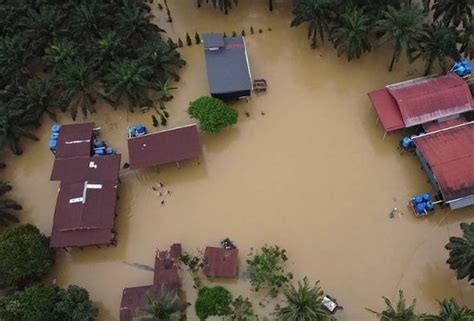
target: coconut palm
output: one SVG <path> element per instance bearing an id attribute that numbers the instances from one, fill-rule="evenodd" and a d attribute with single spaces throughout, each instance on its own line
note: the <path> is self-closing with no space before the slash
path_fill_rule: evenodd
<path id="1" fill-rule="evenodd" d="M 449 258 L 447 261 L 451 269 L 455 270 L 457 275 L 457 279 L 463 279 L 467 277 L 469 281 L 474 278 L 474 223 L 466 224 L 468 223 L 461 223 L 460 227 L 463 233 L 463 237 L 451 237 L 445 247 L 449 252 Z"/>
<path id="2" fill-rule="evenodd" d="M 0 103 L 0 148 L 10 148 L 11 151 L 17 155 L 23 154 L 19 142 L 20 138 L 25 137 L 35 141 L 39 140 L 35 135 L 31 133 L 31 128 L 39 126 L 37 115 L 28 113 L 12 104 L 15 102 L 11 101 L 8 103 Z"/>
<path id="3" fill-rule="evenodd" d="M 423 315 L 417 315 L 415 311 L 416 302 L 415 298 L 412 302 L 410 306 L 407 306 L 402 290 L 399 291 L 399 298 L 397 303 L 395 306 L 387 297 L 383 297 L 386 305 L 386 309 L 380 312 L 370 309 L 366 309 L 375 314 L 380 321 L 415 321 L 430 320 L 430 317 Z"/>
<path id="4" fill-rule="evenodd" d="M 380 45 L 389 41 L 394 41 L 395 43 L 394 50 L 389 67 L 389 71 L 392 71 L 395 62 L 398 62 L 402 53 L 405 52 L 411 60 L 411 54 L 417 45 L 417 39 L 421 36 L 421 31 L 419 26 L 425 16 L 422 10 L 415 5 L 402 5 L 398 9 L 392 6 L 388 6 L 384 12 L 382 18 L 376 22 L 376 32 L 380 34 L 380 37 L 377 43 Z"/>
<path id="5" fill-rule="evenodd" d="M 141 6 L 135 2 L 125 2 L 117 14 L 117 23 L 116 30 L 126 39 L 133 39 L 141 41 L 158 36 L 160 32 L 166 32 L 151 22 L 152 15 L 148 13 L 145 7 Z"/>
<path id="6" fill-rule="evenodd" d="M 168 42 L 160 40 L 148 41 L 139 52 L 140 59 L 144 60 L 144 62 L 152 67 L 155 71 L 155 76 L 162 82 L 166 81 L 169 77 L 173 77 L 175 81 L 179 81 L 179 76 L 176 71 L 187 63 L 181 58 L 180 53 L 175 50 L 175 45 L 171 46 Z"/>
<path id="7" fill-rule="evenodd" d="M 460 32 L 455 28 L 446 26 L 438 22 L 429 25 L 425 25 L 419 39 L 419 44 L 418 53 L 414 55 L 413 59 L 417 59 L 420 55 L 425 62 L 425 76 L 431 72 L 434 62 L 437 60 L 440 67 L 444 74 L 446 73 L 449 67 L 449 59 L 458 60 L 460 56 L 457 47 L 458 42 L 460 42 Z"/>
<path id="8" fill-rule="evenodd" d="M 172 86 L 168 80 L 165 81 L 158 84 L 158 92 L 160 96 L 160 100 L 167 102 L 173 99 L 175 97 L 169 93 L 171 92 L 169 91 L 174 90 L 178 88 Z"/>
<path id="9" fill-rule="evenodd" d="M 59 100 L 64 112 L 68 108 L 74 121 L 75 120 L 80 107 L 84 116 L 95 112 L 94 102 L 95 100 L 97 80 L 98 76 L 91 63 L 87 63 L 80 59 L 74 59 L 76 60 L 67 61 L 56 66 L 55 71 L 55 76 L 54 80 L 56 85 L 59 90 L 60 94 Z"/>
<path id="10" fill-rule="evenodd" d="M 116 103 L 126 103 L 131 111 L 138 106 L 150 105 L 151 101 L 147 94 L 147 89 L 152 88 L 156 88 L 157 84 L 149 80 L 154 78 L 154 71 L 152 67 L 143 62 L 143 60 L 133 60 L 125 59 L 125 60 L 118 62 L 112 64 L 103 80 L 105 87 L 107 96 Z"/>
<path id="11" fill-rule="evenodd" d="M 303 280 L 298 282 L 297 287 L 291 285 L 286 289 L 284 290 L 284 294 L 286 301 L 286 306 L 278 308 L 275 312 L 276 320 L 285 321 L 331 321 L 336 320 L 323 305 L 322 300 L 324 294 L 318 285 L 319 281 L 313 286 L 310 285 L 306 277 Z"/>
<path id="12" fill-rule="evenodd" d="M 466 58 L 473 59 L 474 59 L 474 19 L 472 19 L 466 24 L 464 29 L 461 34 L 461 45 L 460 52 L 462 52 Z"/>
<path id="13" fill-rule="evenodd" d="M 116 32 L 112 31 L 107 33 L 104 33 L 96 43 L 96 45 L 93 50 L 93 56 L 94 64 L 99 70 L 102 75 L 108 68 L 109 68 L 110 64 L 117 60 L 122 59 L 128 55 L 128 50 L 126 45 L 126 41 L 119 35 Z"/>
<path id="14" fill-rule="evenodd" d="M 435 0 L 435 1 L 432 7 L 433 13 L 433 19 L 436 20 L 441 19 L 442 22 L 447 25 L 451 24 L 455 27 L 458 27 L 461 23 L 465 24 L 473 18 L 472 13 L 472 9 L 474 5 L 474 0 Z"/>
<path id="15" fill-rule="evenodd" d="M 299 26 L 301 24 L 305 22 L 309 22 L 308 31 L 308 39 L 311 39 L 311 47 L 314 49 L 317 45 L 317 36 L 319 35 L 322 42 L 324 42 L 324 33 L 328 31 L 328 27 L 331 16 L 331 10 L 330 3 L 326 0 L 295 0 L 293 6 L 293 13 L 294 17 L 291 23 L 291 27 Z"/>
<path id="16" fill-rule="evenodd" d="M 25 30 L 24 35 L 31 43 L 30 45 L 33 51 L 39 56 L 43 54 L 44 49 L 54 42 L 54 40 L 62 35 L 66 34 L 66 30 L 64 28 L 64 22 L 67 16 L 57 6 L 49 5 L 43 5 L 37 10 L 33 9 L 29 9 L 26 17 L 22 20 L 22 25 Z"/>
<path id="17" fill-rule="evenodd" d="M 182 304 L 179 298 L 176 293 L 170 291 L 163 287 L 161 291 L 161 295 L 157 298 L 149 294 L 147 295 L 148 303 L 148 307 L 144 309 L 138 311 L 136 316 L 134 317 L 134 321 L 179 321 L 184 320 L 184 312 L 186 306 Z"/>
<path id="18" fill-rule="evenodd" d="M 71 13 L 70 30 L 75 36 L 79 36 L 84 39 L 88 39 L 95 36 L 99 36 L 100 25 L 102 22 L 107 20 L 107 11 L 105 6 L 103 3 L 99 3 L 95 0 L 85 2 L 76 4 L 75 4 Z"/>
<path id="19" fill-rule="evenodd" d="M 0 87 L 2 88 L 6 85 L 12 83 L 21 83 L 31 76 L 31 73 L 29 67 L 31 56 L 28 51 L 24 42 L 18 35 L 11 37 L 8 36 L 0 37 Z"/>
<path id="20" fill-rule="evenodd" d="M 345 53 L 349 61 L 355 58 L 359 58 L 365 52 L 371 50 L 371 47 L 368 36 L 370 19 L 366 14 L 365 16 L 363 9 L 354 8 L 346 11 L 341 17 L 340 22 L 336 27 L 331 30 L 331 35 L 330 39 L 334 42 L 334 45 L 337 49 L 338 57 Z"/>
<path id="21" fill-rule="evenodd" d="M 446 299 L 442 301 L 438 301 L 441 309 L 439 316 L 432 317 L 434 321 L 470 321 L 474 320 L 474 311 L 471 310 L 464 306 L 459 306 L 456 301 L 452 298 Z"/>

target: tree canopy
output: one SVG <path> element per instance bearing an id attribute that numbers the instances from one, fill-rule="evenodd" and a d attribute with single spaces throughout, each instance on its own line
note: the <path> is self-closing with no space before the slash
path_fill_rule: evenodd
<path id="1" fill-rule="evenodd" d="M 457 279 L 463 279 L 467 277 L 469 281 L 474 279 L 474 223 L 461 223 L 460 227 L 463 233 L 462 237 L 452 236 L 449 240 L 445 247 L 449 252 L 449 258 L 447 261 L 451 269 L 455 270 Z"/>
<path id="2" fill-rule="evenodd" d="M 192 102 L 191 103 L 188 109 L 189 115 L 199 121 L 200 127 L 204 131 L 212 133 L 217 133 L 221 131 L 225 128 L 237 122 L 238 116 L 237 111 L 232 108 L 225 105 L 221 100 L 207 96 L 203 96 Z"/>

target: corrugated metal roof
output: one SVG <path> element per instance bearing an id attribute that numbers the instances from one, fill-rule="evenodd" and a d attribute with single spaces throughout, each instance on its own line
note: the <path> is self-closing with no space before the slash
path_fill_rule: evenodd
<path id="1" fill-rule="evenodd" d="M 472 195 L 474 195 L 474 124 L 469 123 L 467 124 L 458 126 L 421 136 L 415 139 L 416 146 L 427 162 L 430 167 L 443 195 L 444 200 L 448 201 Z"/>
<path id="2" fill-rule="evenodd" d="M 155 258 L 154 272 L 154 276 L 153 283 L 156 285 L 164 285 L 169 286 L 180 287 L 180 281 L 178 273 L 178 269 L 176 263 L 178 259 L 181 255 L 181 244 L 172 244 L 170 251 L 157 251 Z"/>
<path id="3" fill-rule="evenodd" d="M 87 180 L 100 180 L 98 181 L 107 180 L 117 180 L 120 168 L 121 154 L 109 155 L 105 156 L 65 158 L 55 159 L 51 176 L 51 181 L 74 182 L 83 182 Z"/>
<path id="4" fill-rule="evenodd" d="M 387 89 L 396 101 L 405 124 L 405 127 L 409 127 L 445 117 L 461 113 L 472 110 L 472 96 L 466 82 L 454 74 L 450 73 L 442 76 L 431 76 L 412 80 L 387 86 Z"/>
<path id="5" fill-rule="evenodd" d="M 403 119 L 397 104 L 395 100 L 388 91 L 384 88 L 377 90 L 370 93 L 368 95 L 379 117 L 380 121 L 386 132 L 389 132 L 404 128 L 405 126 Z"/>
<path id="6" fill-rule="evenodd" d="M 224 40 L 224 45 L 218 50 L 205 50 L 205 57 L 207 69 L 207 73 L 209 88 L 211 94 L 223 94 L 246 91 L 252 90 L 252 83 L 247 58 L 245 45 L 243 37 L 227 37 L 222 40 Z"/>
<path id="7" fill-rule="evenodd" d="M 93 140 L 93 129 L 95 125 L 94 123 L 82 123 L 80 124 L 70 124 L 62 125 L 59 133 L 56 152 L 56 158 L 64 158 L 84 156 L 91 156 Z"/>
<path id="8" fill-rule="evenodd" d="M 204 257 L 205 255 L 206 263 L 204 267 L 203 272 L 207 277 L 216 278 L 233 278 L 237 277 L 238 273 L 238 249 L 226 250 L 222 248 L 216 247 L 206 247 Z"/>
<path id="9" fill-rule="evenodd" d="M 194 124 L 164 131 L 145 135 L 128 139 L 129 161 L 131 169 L 143 168 L 177 162 L 198 157 L 201 153 L 202 149 L 196 125 Z"/>
<path id="10" fill-rule="evenodd" d="M 112 240 L 112 230 L 115 212 L 117 197 L 117 187 L 118 183 L 113 181 L 87 181 L 89 182 L 71 183 L 62 183 L 58 195 L 54 217 L 50 243 L 50 247 L 79 247 L 93 245 L 110 244 Z"/>
<path id="11" fill-rule="evenodd" d="M 219 48 L 224 47 L 224 38 L 222 34 L 216 33 L 204 33 L 202 36 L 203 42 L 205 49 L 214 48 Z"/>
<path id="12" fill-rule="evenodd" d="M 444 129 L 463 124 L 467 122 L 465 118 L 466 117 L 461 116 L 456 118 L 440 122 L 436 121 L 431 122 L 423 124 L 423 128 L 425 132 L 432 132 Z"/>

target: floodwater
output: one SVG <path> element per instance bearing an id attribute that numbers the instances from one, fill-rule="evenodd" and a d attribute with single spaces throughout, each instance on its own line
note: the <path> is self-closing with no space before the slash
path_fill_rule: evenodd
<path id="1" fill-rule="evenodd" d="M 451 212 L 439 210 L 429 218 L 417 219 L 406 209 L 407 200 L 414 194 L 431 190 L 416 158 L 410 155 L 400 156 L 396 148 L 400 135 L 391 135 L 382 141 L 383 131 L 377 124 L 366 93 L 383 85 L 417 76 L 422 72 L 422 65 L 408 65 L 403 60 L 391 74 L 386 71 L 391 48 L 381 48 L 357 61 L 347 63 L 345 57 L 338 58 L 330 44 L 311 51 L 306 37 L 306 27 L 290 28 L 290 7 L 285 1 L 277 1 L 275 12 L 269 13 L 264 0 L 243 1 L 227 16 L 205 5 L 199 10 L 187 0 L 170 0 L 174 23 L 166 24 L 164 13 L 155 9 L 157 18 L 174 38 L 190 33 L 211 31 L 231 33 L 252 27 L 263 32 L 246 37 L 253 78 L 266 78 L 269 84 L 268 93 L 253 95 L 250 101 L 236 104 L 240 117 L 238 124 L 218 135 L 201 134 L 204 150 L 201 159 L 182 163 L 180 169 L 170 166 L 133 173 L 122 171 L 117 226 L 119 245 L 115 248 L 91 248 L 58 253 L 56 267 L 51 276 L 61 285 L 74 283 L 86 288 L 100 308 L 100 321 L 118 321 L 119 306 L 123 287 L 152 284 L 152 274 L 124 262 L 152 265 L 156 248 L 165 249 L 174 242 L 181 242 L 187 251 L 202 249 L 207 245 L 217 245 L 225 237 L 231 238 L 241 250 L 242 271 L 249 248 L 275 243 L 287 249 L 290 258 L 287 267 L 298 279 L 306 276 L 313 281 L 320 280 L 325 291 L 338 299 L 345 309 L 337 313 L 339 321 L 375 320 L 364 308 L 383 309 L 382 295 L 395 299 L 398 289 L 404 289 L 408 298 L 418 298 L 418 311 L 437 312 L 436 299 L 452 297 L 474 308 L 474 294 L 467 281 L 458 281 L 445 262 L 449 253 L 443 248 L 449 236 L 459 234 L 458 223 L 471 220 L 472 208 Z M 24 142 L 25 152 L 21 157 L 7 156 L 8 168 L 6 178 L 15 186 L 12 194 L 24 207 L 22 221 L 37 224 L 46 235 L 50 233 L 58 183 L 49 181 L 53 158 L 47 147 L 51 121 L 46 118 L 38 134 L 41 139 L 38 143 Z M 168 106 L 171 117 L 169 127 L 192 123 L 185 111 L 190 101 L 208 92 L 202 46 L 194 46 L 181 49 L 188 64 L 182 71 L 174 99 Z M 127 160 L 126 126 L 138 122 L 151 126 L 150 113 L 127 113 L 125 107 L 115 111 L 104 103 L 90 119 L 102 128 L 101 136 Z M 226 283 L 234 294 L 244 293 L 256 303 L 262 298 L 249 291 L 248 281 Z M 166 196 L 164 206 L 152 188 L 162 181 L 172 194 Z M 189 277 L 182 273 L 188 302 L 194 303 L 196 295 Z M 391 219 L 389 215 L 394 206 L 400 208 L 405 215 Z M 263 310 L 257 309 L 263 318 L 277 301 L 273 301 Z M 189 320 L 196 320 L 192 305 L 188 312 Z M 62 115 L 61 122 L 70 122 L 69 116 Z"/>

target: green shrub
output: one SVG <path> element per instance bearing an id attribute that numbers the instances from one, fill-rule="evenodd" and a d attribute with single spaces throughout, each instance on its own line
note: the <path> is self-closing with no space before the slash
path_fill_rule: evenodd
<path id="1" fill-rule="evenodd" d="M 216 286 L 211 288 L 205 287 L 199 290 L 198 295 L 195 306 L 196 313 L 201 321 L 207 320 L 206 319 L 211 316 L 223 316 L 230 315 L 232 311 L 230 306 L 232 302 L 232 296 L 230 292 L 226 289 L 220 286 Z"/>
<path id="2" fill-rule="evenodd" d="M 23 292 L 19 292 L 12 295 L 0 298 L 0 320 L 5 321 L 95 321 L 97 314 L 97 309 L 93 305 L 86 290 L 76 286 L 70 286 L 66 290 L 56 286 L 52 286 L 34 285 L 36 286 L 27 287 Z"/>
<path id="3" fill-rule="evenodd" d="M 191 117 L 196 119 L 199 121 L 201 129 L 208 132 L 215 133 L 222 131 L 225 128 L 237 122 L 238 116 L 237 111 L 232 108 L 226 106 L 221 100 L 207 96 L 203 96 L 191 103 L 188 112 Z"/>
<path id="4" fill-rule="evenodd" d="M 249 258 L 247 260 L 247 264 L 249 264 L 251 271 L 250 282 L 254 291 L 258 291 L 262 288 L 268 288 L 268 294 L 272 297 L 276 297 L 280 289 L 294 277 L 291 273 L 286 273 L 283 266 L 288 259 L 285 249 L 281 249 L 277 246 L 263 246 L 259 252 L 249 254 Z"/>
<path id="5" fill-rule="evenodd" d="M 23 286 L 29 282 L 38 280 L 50 271 L 54 263 L 54 252 L 49 246 L 49 240 L 33 225 L 28 224 L 26 225 L 21 225 L 0 235 L 0 288 L 15 286 L 19 287 Z"/>

